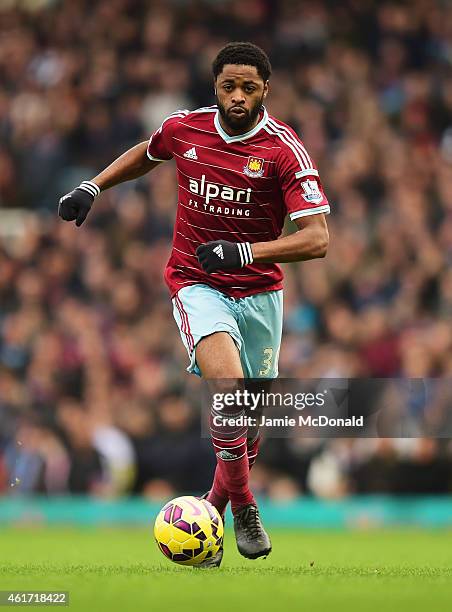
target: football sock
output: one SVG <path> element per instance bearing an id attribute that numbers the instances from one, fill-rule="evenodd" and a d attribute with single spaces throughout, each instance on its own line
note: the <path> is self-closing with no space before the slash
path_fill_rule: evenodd
<path id="1" fill-rule="evenodd" d="M 217 486 L 215 489 L 215 480 L 213 490 L 212 499 L 218 503 L 218 498 L 221 488 L 226 491 L 230 500 L 233 514 L 242 506 L 256 502 L 249 488 L 249 462 L 247 452 L 247 426 L 242 426 L 223 424 L 219 425 L 214 423 L 214 416 L 234 418 L 242 416 L 244 411 L 231 408 L 228 412 L 212 410 L 210 424 L 212 440 L 217 460 L 217 466 L 215 476 Z M 207 499 L 211 502 L 210 493 Z"/>
<path id="2" fill-rule="evenodd" d="M 256 461 L 258 455 L 260 443 L 261 438 L 259 432 L 254 439 L 248 439 L 247 444 L 247 454 L 249 466 L 249 470 L 251 470 Z"/>
<path id="3" fill-rule="evenodd" d="M 216 508 L 222 516 L 226 509 L 227 505 L 229 501 L 229 496 L 227 491 L 222 480 L 221 472 L 217 464 L 215 472 L 213 483 L 211 489 L 207 496 L 207 500 Z"/>
<path id="4" fill-rule="evenodd" d="M 222 480 L 221 471 L 217 465 L 212 486 L 207 498 L 207 500 L 215 506 L 222 516 L 226 509 L 229 499 L 228 492 Z M 257 458 L 261 438 L 260 437 L 259 432 L 254 439 L 247 439 L 247 453 L 249 470 L 251 470 Z"/>

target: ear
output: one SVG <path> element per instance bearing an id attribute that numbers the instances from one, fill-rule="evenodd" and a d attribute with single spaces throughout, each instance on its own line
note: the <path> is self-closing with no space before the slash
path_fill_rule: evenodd
<path id="1" fill-rule="evenodd" d="M 266 98 L 269 91 L 269 81 L 267 80 L 264 84 L 263 100 L 264 99 Z"/>

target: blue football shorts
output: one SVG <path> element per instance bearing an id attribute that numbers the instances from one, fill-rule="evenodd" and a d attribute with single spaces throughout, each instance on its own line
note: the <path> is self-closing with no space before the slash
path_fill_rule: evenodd
<path id="1" fill-rule="evenodd" d="M 276 378 L 278 374 L 278 362 L 282 331 L 283 301 L 283 290 L 265 292 L 241 298 L 232 298 L 205 284 L 193 284 L 179 290 L 172 300 L 174 317 L 178 325 L 181 337 L 190 359 L 190 363 L 187 370 L 200 376 L 201 373 L 196 363 L 196 346 L 203 337 L 222 331 L 229 333 L 235 342 L 239 351 L 245 378 Z"/>

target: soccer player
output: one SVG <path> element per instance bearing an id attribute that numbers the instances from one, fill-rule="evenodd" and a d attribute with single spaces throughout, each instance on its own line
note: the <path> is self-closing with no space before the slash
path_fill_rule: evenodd
<path id="1" fill-rule="evenodd" d="M 324 257 L 327 251 L 328 233 L 325 216 L 330 210 L 315 164 L 293 129 L 269 114 L 263 105 L 268 93 L 271 70 L 269 59 L 260 48 L 250 43 L 241 42 L 225 45 L 213 62 L 214 90 L 217 104 L 192 111 L 180 110 L 167 117 L 149 139 L 131 148 L 98 175 L 60 199 L 59 214 L 66 221 L 75 221 L 78 227 L 83 223 L 95 199 L 102 191 L 121 183 L 141 176 L 175 157 L 179 191 L 172 252 L 165 270 L 165 279 L 171 294 L 174 315 L 190 360 L 188 370 L 211 380 L 231 381 L 231 387 L 238 381 L 249 378 L 271 380 L 278 375 L 278 358 L 282 328 L 282 271 L 277 264 Z M 217 465 L 212 486 L 206 498 L 223 514 L 230 500 L 234 519 L 234 528 L 239 552 L 247 558 L 266 556 L 271 550 L 270 540 L 261 522 L 256 502 L 249 487 L 249 472 L 258 454 L 259 432 L 240 428 L 233 437 L 211 425 Z M 285 237 L 280 237 L 286 215 L 297 225 L 297 231 Z M 204 562 L 209 567 L 220 566 L 223 553 L 222 549 L 215 557 Z"/>

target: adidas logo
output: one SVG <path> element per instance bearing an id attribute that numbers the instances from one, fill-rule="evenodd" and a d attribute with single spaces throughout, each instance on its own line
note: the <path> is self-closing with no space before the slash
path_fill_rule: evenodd
<path id="1" fill-rule="evenodd" d="M 183 155 L 186 158 L 196 160 L 198 159 L 195 147 L 193 147 L 185 152 Z"/>
<path id="2" fill-rule="evenodd" d="M 220 244 L 221 245 L 217 245 L 213 250 L 214 253 L 217 254 L 218 257 L 223 260 L 224 258 L 224 254 L 222 245 Z"/>
<path id="3" fill-rule="evenodd" d="M 226 450 L 219 451 L 221 452 L 216 453 L 217 457 L 218 457 L 223 460 L 228 461 L 237 459 L 237 456 L 230 452 Z"/>

